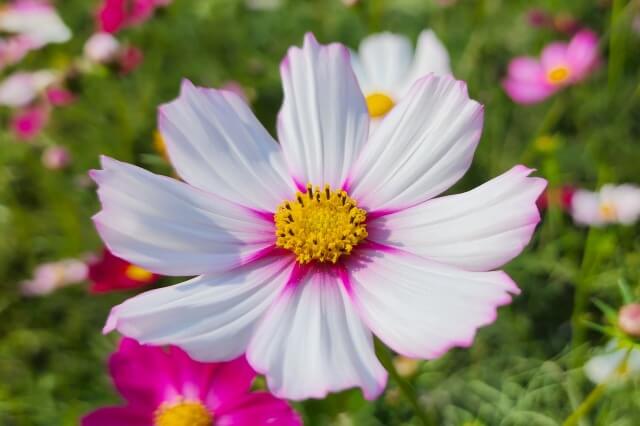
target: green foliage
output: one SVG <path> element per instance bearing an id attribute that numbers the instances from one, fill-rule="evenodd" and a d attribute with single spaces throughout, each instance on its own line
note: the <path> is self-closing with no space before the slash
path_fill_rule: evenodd
<path id="1" fill-rule="evenodd" d="M 606 182 L 640 182 L 640 66 L 640 36 L 630 29 L 637 2 L 616 1 L 616 17 L 607 1 L 464 0 L 446 9 L 426 0 L 364 1 L 349 9 L 338 0 L 288 1 L 277 10 L 249 11 L 241 0 L 179 0 L 142 26 L 125 30 L 118 37 L 142 48 L 146 59 L 140 69 L 124 77 L 103 69 L 80 78 L 78 101 L 55 111 L 46 132 L 32 144 L 17 143 L 7 131 L 10 112 L 0 109 L 0 424 L 9 426 L 74 425 L 85 411 L 118 401 L 104 363 L 117 338 L 99 334 L 110 308 L 132 294 L 90 296 L 83 286 L 64 289 L 44 298 L 21 297 L 18 284 L 40 263 L 98 251 L 101 245 L 89 218 L 99 209 L 93 186 L 85 184 L 87 171 L 96 167 L 101 153 L 166 174 L 171 171 L 152 150 L 157 105 L 176 97 L 181 78 L 189 78 L 198 85 L 215 87 L 234 79 L 249 89 L 257 116 L 272 131 L 282 98 L 278 66 L 289 45 L 301 43 L 304 32 L 313 31 L 321 42 L 340 41 L 354 48 L 367 33 L 379 30 L 397 31 L 414 39 L 423 28 L 432 27 L 450 51 L 455 76 L 468 82 L 470 95 L 485 105 L 485 130 L 471 170 L 452 192 L 465 191 L 523 161 L 556 186 L 571 184 L 593 189 Z M 604 326 L 607 314 L 596 305 L 616 310 L 626 298 L 640 299 L 640 239 L 637 226 L 590 230 L 574 225 L 570 218 L 554 208 L 548 211 L 529 249 L 505 268 L 523 290 L 511 306 L 501 308 L 497 322 L 481 330 L 471 349 L 455 349 L 439 360 L 424 363 L 409 381 L 433 424 L 452 426 L 560 426 L 592 388 L 581 370 L 588 355 L 607 341 L 599 331 L 588 329 L 586 321 Z M 536 106 L 522 107 L 507 99 L 500 84 L 512 56 L 537 54 L 544 43 L 566 36 L 526 25 L 526 13 L 534 4 L 554 12 L 568 13 L 603 36 L 602 55 L 615 61 L 599 69 L 592 78 Z M 348 391 L 322 400 L 297 404 L 309 425 L 420 425 L 411 405 L 401 396 L 396 383 L 390 382 L 387 392 L 378 401 L 366 402 L 358 391 Z M 82 44 L 92 31 L 94 2 L 67 0 L 57 2 L 62 16 L 75 33 L 71 42 L 31 54 L 21 67 L 63 67 L 82 52 Z M 640 417 L 640 384 L 637 379 L 607 390 L 582 425 L 633 426 Z M 43 169 L 40 158 L 43 147 L 54 143 L 69 147 L 74 163 L 65 171 Z M 553 135 L 553 150 L 536 150 L 536 137 Z M 577 341 L 574 327 L 586 332 Z M 576 313 L 575 299 L 585 300 Z"/>

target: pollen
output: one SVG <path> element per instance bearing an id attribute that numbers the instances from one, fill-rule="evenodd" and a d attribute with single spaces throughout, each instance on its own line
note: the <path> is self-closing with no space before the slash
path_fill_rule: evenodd
<path id="1" fill-rule="evenodd" d="M 617 212 L 616 208 L 614 204 L 610 202 L 604 202 L 600 204 L 599 208 L 599 212 L 602 218 L 606 220 L 615 220 L 617 217 Z"/>
<path id="2" fill-rule="evenodd" d="M 179 399 L 178 402 L 170 404 L 164 403 L 158 408 L 154 414 L 154 426 L 213 426 L 213 416 L 210 412 L 201 402 L 183 399 Z"/>
<path id="3" fill-rule="evenodd" d="M 370 116 L 376 118 L 381 117 L 387 114 L 394 106 L 394 101 L 390 97 L 385 94 L 376 92 L 369 94 L 366 98 L 366 103 Z"/>
<path id="4" fill-rule="evenodd" d="M 153 277 L 153 273 L 143 268 L 136 265 L 129 265 L 125 270 L 125 275 L 130 279 L 140 282 L 144 282 L 148 281 Z"/>
<path id="5" fill-rule="evenodd" d="M 570 75 L 570 71 L 568 67 L 564 66 L 558 66 L 549 70 L 547 74 L 547 78 L 550 83 L 555 84 L 562 84 L 568 79 Z"/>
<path id="6" fill-rule="evenodd" d="M 367 237 L 366 224 L 366 211 L 357 207 L 357 202 L 353 199 L 343 190 L 332 190 L 329 185 L 325 185 L 323 189 L 308 184 L 306 192 L 298 192 L 294 200 L 285 200 L 278 207 L 274 216 L 276 228 L 276 246 L 292 251 L 296 256 L 298 263 L 307 264 L 313 261 L 324 263 L 336 263 L 341 256 L 350 254 L 354 248 Z"/>

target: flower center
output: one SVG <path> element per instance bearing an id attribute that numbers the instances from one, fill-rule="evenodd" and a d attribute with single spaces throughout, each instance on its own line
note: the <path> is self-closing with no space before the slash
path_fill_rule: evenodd
<path id="1" fill-rule="evenodd" d="M 349 255 L 355 246 L 367 237 L 366 224 L 366 211 L 357 207 L 356 201 L 350 197 L 344 190 L 333 190 L 326 184 L 323 190 L 308 183 L 306 193 L 297 192 L 295 200 L 285 200 L 278 207 L 274 216 L 276 228 L 276 246 L 292 251 L 296 256 L 298 263 L 306 264 L 312 261 L 336 263 L 341 255 Z"/>
<path id="2" fill-rule="evenodd" d="M 164 403 L 154 412 L 154 426 L 213 426 L 213 416 L 205 406 L 201 402 L 181 399 L 176 403 L 170 404 Z"/>
<path id="3" fill-rule="evenodd" d="M 136 265 L 129 265 L 124 272 L 127 277 L 132 280 L 140 282 L 144 282 L 148 281 L 153 277 L 153 273 L 143 268 Z"/>
<path id="4" fill-rule="evenodd" d="M 568 67 L 564 66 L 557 66 L 548 71 L 547 76 L 548 80 L 553 84 L 560 84 L 564 82 L 568 79 L 570 75 L 570 71 Z"/>
<path id="5" fill-rule="evenodd" d="M 614 204 L 610 202 L 602 202 L 599 207 L 599 211 L 603 219 L 608 220 L 615 220 L 617 217 L 617 213 L 616 208 Z"/>
<path id="6" fill-rule="evenodd" d="M 376 92 L 369 94 L 366 98 L 366 102 L 369 113 L 370 116 L 375 118 L 384 116 L 394 107 L 394 103 L 392 99 L 388 96 L 382 93 Z"/>

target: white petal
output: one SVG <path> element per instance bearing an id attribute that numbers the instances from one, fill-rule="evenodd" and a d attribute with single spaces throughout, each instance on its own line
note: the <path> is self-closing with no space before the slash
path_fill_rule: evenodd
<path id="1" fill-rule="evenodd" d="M 409 39 L 401 35 L 385 32 L 368 36 L 360 43 L 358 59 L 362 66 L 363 73 L 366 77 L 366 85 L 360 83 L 365 95 L 375 92 L 380 92 L 390 95 L 396 95 L 399 88 L 403 87 L 406 83 L 413 55 L 412 45 Z"/>
<path id="2" fill-rule="evenodd" d="M 483 107 L 469 98 L 465 84 L 450 77 L 438 77 L 431 75 L 420 80 L 412 87 L 411 91 L 384 119 L 368 141 L 349 178 L 349 192 L 368 211 L 393 211 L 412 206 L 431 198 L 446 190 L 462 177 L 469 167 L 482 131 Z"/>
<path id="3" fill-rule="evenodd" d="M 502 175 L 466 193 L 433 199 L 414 207 L 373 220 L 368 224 L 369 238 L 376 242 L 400 248 L 436 261 L 469 270 L 486 271 L 500 267 L 520 253 L 528 243 L 540 218 L 536 202 L 546 185 L 545 179 L 527 177 L 533 170 L 517 166 Z"/>
<path id="4" fill-rule="evenodd" d="M 573 195 L 571 201 L 571 213 L 574 221 L 580 224 L 591 225 L 601 225 L 605 223 L 600 213 L 600 196 L 596 193 L 584 190 L 577 190 Z"/>
<path id="5" fill-rule="evenodd" d="M 24 3 L 16 2 L 15 4 L 0 12 L 0 30 L 8 32 L 24 34 L 31 38 L 37 46 L 42 46 L 49 43 L 60 43 L 68 41 L 71 37 L 71 32 L 58 15 L 53 7 L 45 3 L 22 2 Z"/>
<path id="6" fill-rule="evenodd" d="M 386 382 L 386 373 L 375 356 L 371 334 L 364 326 L 354 309 L 342 284 L 338 281 L 338 277 L 328 272 L 312 271 L 302 281 L 288 286 L 262 320 L 248 348 L 247 357 L 253 368 L 266 375 L 269 388 L 276 396 L 297 400 L 309 398 L 324 398 L 328 392 L 338 391 L 357 386 L 361 388 L 366 398 L 373 399 L 382 391 Z"/>
<path id="7" fill-rule="evenodd" d="M 627 348 L 620 348 L 616 340 L 612 340 L 607 346 L 605 353 L 595 356 L 588 361 L 584 366 L 585 375 L 593 382 L 597 384 L 601 384 L 607 382 L 612 382 L 640 374 L 640 350 L 633 349 L 628 357 L 626 366 L 620 372 L 620 367 L 626 356 Z"/>
<path id="8" fill-rule="evenodd" d="M 143 343 L 177 345 L 185 350 L 195 359 L 208 362 L 234 359 L 244 353 L 258 321 L 285 285 L 292 269 L 293 258 L 288 256 L 277 258 L 265 258 L 224 274 L 201 276 L 180 284 L 149 291 L 128 300 L 114 308 L 105 327 L 105 332 L 116 330 Z"/>
<path id="9" fill-rule="evenodd" d="M 367 136 L 368 114 L 364 99 L 350 65 L 350 58 L 348 50 L 340 44 L 319 45 L 312 35 L 307 34 L 303 48 L 291 47 L 281 65 L 281 70 L 284 92 L 284 102 L 278 118 L 278 133 L 288 165 L 300 187 L 309 182 L 318 185 L 329 184 L 335 188 L 341 187 L 353 162 L 359 154 Z"/>
<path id="10" fill-rule="evenodd" d="M 448 51 L 432 30 L 423 30 L 418 39 L 414 60 L 409 73 L 405 80 L 405 84 L 402 90 L 403 95 L 410 89 L 414 82 L 430 73 L 437 75 L 444 75 L 451 74 L 450 61 Z"/>
<path id="11" fill-rule="evenodd" d="M 379 338 L 395 351 L 408 357 L 433 359 L 439 357 L 454 346 L 468 347 L 472 344 L 477 328 L 492 323 L 496 317 L 496 308 L 512 301 L 509 292 L 516 293 L 518 289 L 508 276 L 501 272 L 471 272 L 436 263 L 402 251 L 364 249 L 350 257 L 347 265 L 352 299 L 365 323 Z"/>
<path id="12" fill-rule="evenodd" d="M 103 208 L 93 219 L 103 240 L 114 254 L 146 269 L 160 274 L 182 276 L 224 271 L 245 263 L 273 245 L 275 240 L 275 229 L 272 221 L 249 209 L 234 204 L 170 178 L 156 175 L 138 167 L 103 157 L 102 162 L 103 170 L 93 171 L 92 175 L 99 186 L 98 192 Z"/>
<path id="13" fill-rule="evenodd" d="M 166 142 L 169 155 L 176 170 L 185 181 L 194 186 L 246 206 L 272 212 L 283 199 L 290 198 L 295 191 L 284 162 L 281 149 L 255 117 L 247 105 L 235 93 L 211 89 L 197 88 L 185 80 L 182 85 L 180 97 L 160 108 L 159 121 L 160 130 Z"/>

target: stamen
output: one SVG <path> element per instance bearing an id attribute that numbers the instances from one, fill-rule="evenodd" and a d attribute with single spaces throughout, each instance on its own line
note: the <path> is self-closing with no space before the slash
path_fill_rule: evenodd
<path id="1" fill-rule="evenodd" d="M 570 74 L 570 69 L 565 66 L 558 66 L 549 70 L 547 74 L 547 78 L 550 83 L 555 84 L 561 84 L 565 82 L 569 78 Z"/>
<path id="2" fill-rule="evenodd" d="M 181 398 L 172 404 L 164 403 L 154 412 L 154 426 L 213 426 L 213 414 L 200 402 Z"/>
<path id="3" fill-rule="evenodd" d="M 384 116 L 395 106 L 394 101 L 387 95 L 383 93 L 375 92 L 370 94 L 366 98 L 366 103 L 368 110 L 370 116 L 375 118 Z"/>
<path id="4" fill-rule="evenodd" d="M 276 246 L 292 251 L 300 264 L 305 264 L 315 261 L 336 263 L 341 256 L 350 254 L 354 247 L 368 236 L 366 229 L 366 212 L 358 208 L 356 201 L 349 197 L 347 193 L 342 190 L 333 191 L 329 185 L 325 185 L 323 189 L 307 184 L 305 193 L 316 202 L 305 204 L 303 200 L 303 193 L 299 192 L 295 195 L 297 202 L 286 200 L 277 208 L 274 218 L 276 229 Z"/>

